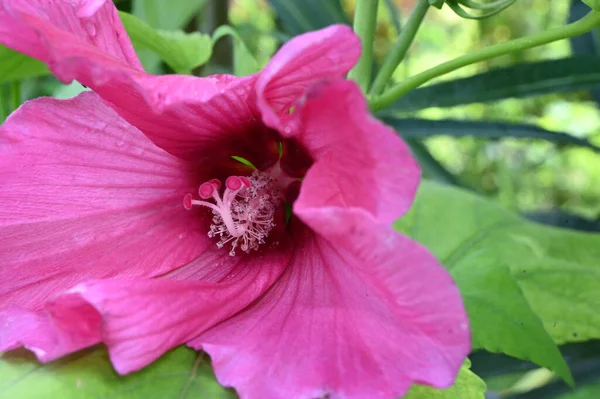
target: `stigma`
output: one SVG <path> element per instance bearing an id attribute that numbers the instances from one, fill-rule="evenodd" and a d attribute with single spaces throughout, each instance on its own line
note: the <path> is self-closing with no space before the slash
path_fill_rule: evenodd
<path id="1" fill-rule="evenodd" d="M 198 193 L 200 199 L 194 199 L 192 194 L 184 195 L 183 206 L 190 211 L 195 205 L 212 209 L 213 215 L 208 237 L 220 239 L 216 244 L 219 249 L 230 245 L 229 256 L 235 256 L 238 248 L 242 251 L 248 253 L 259 248 L 264 242 L 275 225 L 274 220 L 276 209 L 282 199 L 276 182 L 270 174 L 256 171 L 250 176 L 231 176 L 226 179 L 222 196 L 220 194 L 222 184 L 216 178 L 203 183 L 199 186 Z"/>

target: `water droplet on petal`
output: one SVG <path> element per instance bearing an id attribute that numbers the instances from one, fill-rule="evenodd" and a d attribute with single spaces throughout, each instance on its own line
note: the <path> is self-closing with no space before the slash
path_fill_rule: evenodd
<path id="1" fill-rule="evenodd" d="M 288 126 L 284 128 L 284 132 L 288 134 L 291 133 L 292 130 L 291 127 Z"/>
<path id="2" fill-rule="evenodd" d="M 97 31 L 95 23 L 91 21 L 87 21 L 86 23 L 85 21 L 85 28 L 87 32 L 91 37 L 95 37 L 97 33 Z"/>

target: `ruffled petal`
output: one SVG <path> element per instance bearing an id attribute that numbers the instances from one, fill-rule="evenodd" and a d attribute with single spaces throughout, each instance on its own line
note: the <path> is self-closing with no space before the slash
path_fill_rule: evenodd
<path id="1" fill-rule="evenodd" d="M 230 156 L 237 155 L 258 163 L 262 160 L 268 165 L 276 162 L 276 133 L 263 128 L 258 112 L 247 105 L 247 98 L 253 91 L 255 76 L 239 79 L 224 74 L 205 78 L 177 75 L 155 76 L 147 74 L 114 54 L 111 47 L 124 47 L 130 44 L 112 2 L 106 2 L 94 15 L 93 19 L 77 17 L 78 12 L 89 12 L 89 4 L 62 1 L 26 3 L 12 0 L 1 4 L 0 26 L 9 26 L 6 30 L 0 28 L 0 42 L 46 62 L 54 74 L 66 84 L 74 79 L 94 90 L 127 121 L 138 128 L 160 147 L 172 154 L 193 161 L 201 161 L 206 165 L 231 161 Z M 114 31 L 118 38 L 103 37 L 100 33 Z M 94 25 L 95 36 L 88 34 Z M 274 147 L 274 151 L 264 150 Z"/>
<path id="2" fill-rule="evenodd" d="M 52 65 L 61 55 L 53 51 L 46 41 L 53 38 L 62 40 L 73 46 L 87 46 L 90 52 L 102 53 L 113 58 L 125 66 L 142 71 L 142 67 L 119 17 L 117 10 L 111 1 L 101 0 L 82 0 L 60 1 L 30 0 L 26 1 L 18 0 L 2 0 L 0 4 L 0 41 L 7 46 Z"/>
<path id="3" fill-rule="evenodd" d="M 76 295 L 66 295 L 58 300 L 48 303 L 43 311 L 34 311 L 17 308 L 0 309 L 0 352 L 22 347 L 31 351 L 43 362 L 51 361 L 70 353 L 98 343 L 101 339 L 100 334 L 101 317 L 95 308 Z"/>
<path id="4" fill-rule="evenodd" d="M 209 328 L 243 309 L 263 294 L 280 275 L 287 264 L 291 252 L 282 247 L 260 257 L 231 257 L 221 249 L 218 274 L 225 270 L 225 275 L 217 282 L 157 279 L 145 280 L 100 280 L 84 283 L 73 290 L 97 309 L 102 316 L 102 337 L 109 350 L 110 356 L 115 369 L 122 374 L 137 370 L 152 362 L 166 351 L 190 340 Z M 187 268 L 202 270 L 209 266 L 205 257 L 196 261 L 201 264 Z"/>
<path id="5" fill-rule="evenodd" d="M 17 306 L 37 310 L 49 298 L 87 279 L 121 276 L 138 277 L 162 274 L 189 262 L 203 252 L 210 242 L 200 220 L 182 206 L 183 195 L 197 190 L 199 181 L 186 164 L 155 146 L 139 131 L 122 120 L 114 111 L 103 104 L 95 93 L 86 92 L 71 100 L 38 99 L 24 104 L 0 128 L 0 306 Z"/>
<path id="6" fill-rule="evenodd" d="M 295 226 L 295 241 L 299 243 L 289 267 L 269 292 L 245 311 L 211 329 L 190 343 L 193 347 L 202 348 L 210 354 L 218 380 L 224 385 L 236 388 L 242 398 L 276 399 L 329 397 L 333 399 L 394 399 L 403 395 L 414 381 L 442 388 L 451 385 L 470 348 L 467 319 L 458 290 L 445 270 L 426 249 L 394 231 L 388 226 L 375 224 L 370 215 L 363 211 L 347 212 L 336 209 L 301 214 L 311 224 L 326 226 L 318 232 L 327 234 L 327 239 L 316 235 L 304 226 Z"/>
<path id="7" fill-rule="evenodd" d="M 351 28 L 345 25 L 335 25 L 295 37 L 285 44 L 269 62 L 259 76 L 256 87 L 257 101 L 265 124 L 284 133 L 285 129 L 285 121 L 289 119 L 289 110 L 302 95 L 309 86 L 320 80 L 326 80 L 343 77 L 354 65 L 360 56 L 361 48 L 360 41 Z"/>
<path id="8" fill-rule="evenodd" d="M 322 207 L 361 208 L 368 211 L 379 220 L 390 223 L 407 211 L 413 202 L 420 179 L 420 169 L 407 146 L 394 131 L 370 115 L 364 98 L 359 89 L 353 82 L 340 80 L 332 83 L 313 86 L 306 95 L 306 102 L 294 113 L 302 128 L 294 138 L 306 149 L 315 162 L 307 172 L 295 207 Z"/>

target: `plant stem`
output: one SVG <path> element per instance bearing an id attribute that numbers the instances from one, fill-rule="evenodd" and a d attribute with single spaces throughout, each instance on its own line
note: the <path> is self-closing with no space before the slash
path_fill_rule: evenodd
<path id="1" fill-rule="evenodd" d="M 227 36 L 214 44 L 212 55 L 209 64 L 197 69 L 194 74 L 199 75 L 202 73 L 207 74 L 230 72 L 233 62 L 233 39 Z M 202 21 L 202 31 L 211 35 L 221 26 L 229 24 L 229 2 L 224 0 L 209 0 L 201 11 Z M 199 16 L 197 19 L 200 20 Z"/>
<path id="2" fill-rule="evenodd" d="M 377 95 L 381 93 L 393 73 L 404 58 L 429 8 L 429 0 L 418 0 L 406 24 L 400 33 L 397 41 L 385 60 L 375 80 L 371 89 L 371 94 Z"/>
<path id="3" fill-rule="evenodd" d="M 378 6 L 378 0 L 357 0 L 354 21 L 354 30 L 361 40 L 362 50 L 361 56 L 358 62 L 348 74 L 348 78 L 356 81 L 366 95 L 368 89 L 371 77 L 372 58 Z"/>
<path id="4" fill-rule="evenodd" d="M 0 124 L 2 124 L 5 120 L 10 112 L 9 109 L 10 108 L 9 103 L 9 97 L 7 94 L 7 89 L 6 84 L 2 85 L 1 83 L 0 85 Z"/>
<path id="5" fill-rule="evenodd" d="M 385 108 L 404 95 L 432 79 L 451 72 L 468 65 L 486 60 L 510 53 L 534 47 L 585 33 L 600 25 L 600 12 L 590 12 L 583 18 L 573 23 L 537 34 L 494 45 L 462 56 L 415 75 L 397 84 L 379 96 L 369 99 L 369 105 L 372 111 L 376 111 Z"/>
<path id="6" fill-rule="evenodd" d="M 21 104 L 21 85 L 20 81 L 16 81 L 11 84 L 10 85 L 10 112 L 11 112 L 17 109 Z"/>

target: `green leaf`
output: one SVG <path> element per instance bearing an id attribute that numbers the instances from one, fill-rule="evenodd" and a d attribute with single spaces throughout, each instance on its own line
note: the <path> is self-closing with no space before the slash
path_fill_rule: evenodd
<path id="1" fill-rule="evenodd" d="M 451 9 L 459 16 L 466 19 L 471 19 L 478 20 L 488 18 L 497 14 L 512 5 L 516 0 L 495 1 L 494 3 L 481 3 L 470 1 L 463 4 L 474 10 L 479 10 L 480 12 L 478 15 L 472 14 L 461 7 L 461 6 L 457 0 L 447 0 L 446 2 Z"/>
<path id="2" fill-rule="evenodd" d="M 504 123 L 498 122 L 474 121 L 452 120 L 454 119 L 433 120 L 414 118 L 383 118 L 384 122 L 396 129 L 403 138 L 408 139 L 414 138 L 421 139 L 434 136 L 445 135 L 456 137 L 463 137 L 467 136 L 490 139 L 496 139 L 508 137 L 534 139 L 538 139 L 560 144 L 582 146 L 600 152 L 600 147 L 595 146 L 587 140 L 578 138 L 566 133 L 549 131 L 533 125 Z"/>
<path id="3" fill-rule="evenodd" d="M 207 62 L 211 55 L 212 49 L 212 42 L 210 36 L 198 33 L 186 33 L 182 31 L 172 31 L 156 30 L 135 16 L 123 12 L 119 12 L 122 21 L 133 43 L 136 48 L 146 48 L 153 51 L 177 73 L 189 74 L 193 68 L 197 67 Z"/>
<path id="4" fill-rule="evenodd" d="M 47 75 L 51 74 L 51 73 L 44 63 L 35 59 L 15 51 L 4 46 L 0 45 L 0 84 L 16 81 L 29 78 Z"/>
<path id="5" fill-rule="evenodd" d="M 461 368 L 453 386 L 447 389 L 440 390 L 425 386 L 414 385 L 403 399 L 484 399 L 484 394 L 486 390 L 486 383 L 482 380 L 470 370 L 471 362 L 467 359 Z"/>
<path id="6" fill-rule="evenodd" d="M 403 227 L 411 236 L 431 249 L 445 265 L 451 268 L 462 259 L 466 259 L 481 248 L 492 254 L 495 259 L 482 258 L 478 268 L 482 269 L 500 260 L 507 264 L 533 309 L 540 317 L 546 329 L 557 343 L 582 341 L 600 338 L 600 289 L 600 234 L 593 234 L 546 226 L 525 220 L 494 203 L 460 189 L 424 181 L 412 211 L 398 222 L 398 227 Z"/>
<path id="7" fill-rule="evenodd" d="M 233 41 L 233 64 L 234 74 L 237 76 L 246 76 L 258 72 L 260 68 L 256 59 L 252 54 L 237 31 L 230 26 L 221 26 L 213 33 L 213 45 L 218 40 L 227 35 L 231 36 Z"/>
<path id="8" fill-rule="evenodd" d="M 580 56 L 554 60 L 521 64 L 504 68 L 500 68 L 466 78 L 458 79 L 432 85 L 417 89 L 402 97 L 379 114 L 386 115 L 393 115 L 399 112 L 408 112 L 433 107 L 448 107 L 479 102 L 486 102 L 499 100 L 507 98 L 523 97 L 556 92 L 567 92 L 579 90 L 589 90 L 591 86 L 600 84 L 600 57 L 588 56 Z"/>
<path id="9" fill-rule="evenodd" d="M 340 0 L 270 0 L 270 4 L 274 9 L 285 31 L 294 36 L 310 31 L 322 28 L 336 23 L 349 24 L 351 23 L 342 8 Z"/>
<path id="10" fill-rule="evenodd" d="M 397 227 L 428 247 L 449 270 L 461 290 L 471 322 L 474 348 L 483 348 L 491 352 L 502 352 L 518 358 L 532 361 L 555 372 L 568 382 L 572 382 L 570 372 L 553 341 L 562 342 L 600 337 L 600 315 L 597 311 L 600 301 L 600 236 L 547 227 L 526 221 L 497 205 L 457 188 L 426 182 L 421 187 L 415 204 L 409 213 L 397 223 Z"/>
<path id="11" fill-rule="evenodd" d="M 197 399 L 209 398 L 214 399 L 232 399 L 236 397 L 233 391 L 221 387 L 215 379 L 208 360 L 204 356 L 184 347 L 172 350 L 157 361 L 140 371 L 123 377 L 115 373 L 109 362 L 106 349 L 95 347 L 47 364 L 41 364 L 23 351 L 9 353 L 0 358 L 0 397 L 8 399 L 96 399 L 100 398 L 121 399 L 160 399 L 164 398 Z"/>

